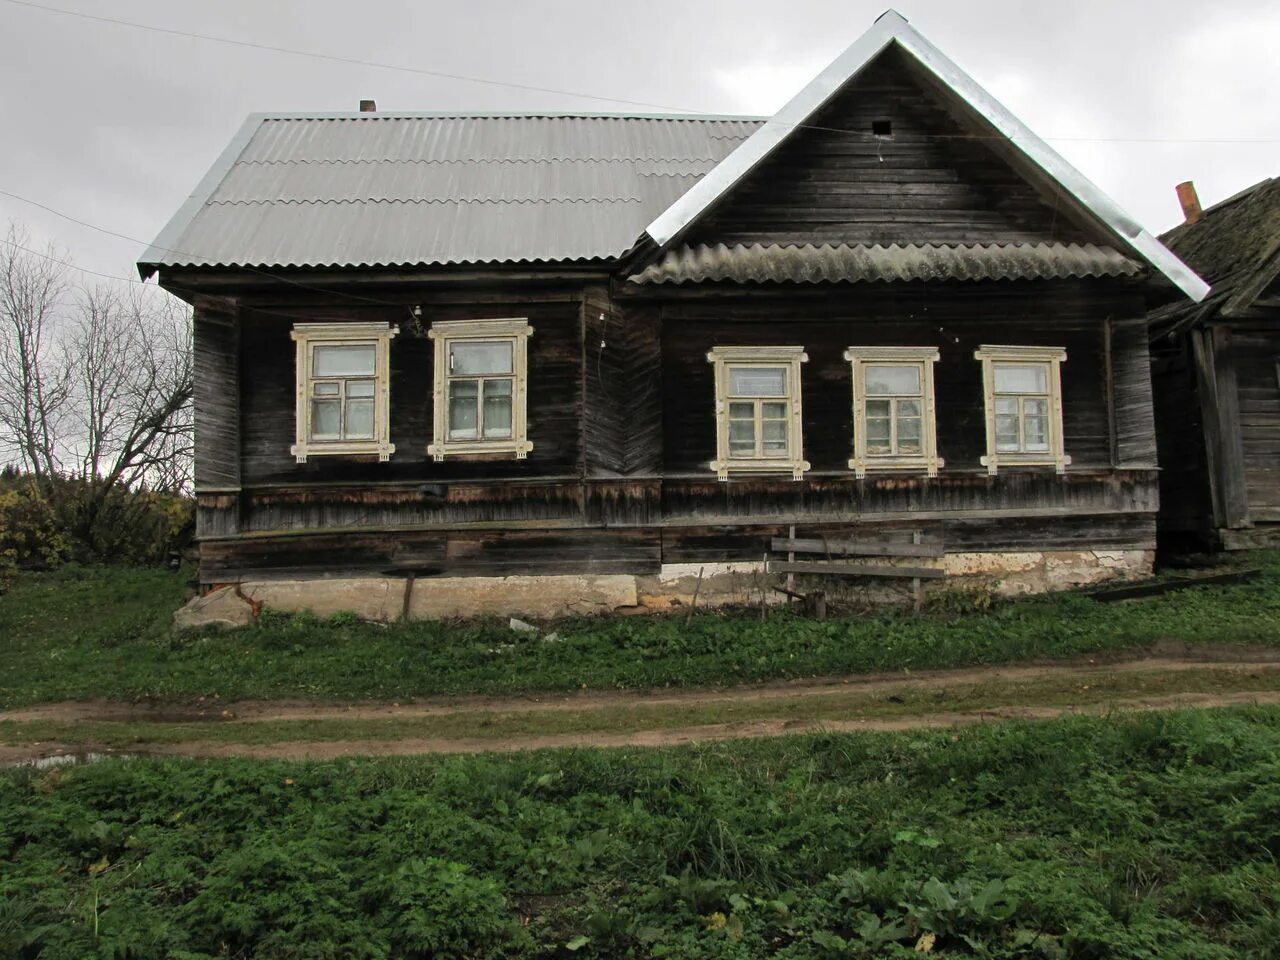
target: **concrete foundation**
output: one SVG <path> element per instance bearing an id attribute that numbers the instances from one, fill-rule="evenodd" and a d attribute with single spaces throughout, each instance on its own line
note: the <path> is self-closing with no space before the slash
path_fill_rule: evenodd
<path id="1" fill-rule="evenodd" d="M 572 575 L 424 578 L 410 584 L 405 579 L 381 577 L 250 582 L 222 587 L 190 602 L 174 614 L 177 627 L 186 628 L 207 626 L 234 627 L 252 624 L 262 609 L 330 616 L 342 612 L 380 623 L 400 620 L 407 606 L 410 620 L 504 616 L 549 619 L 566 616 L 785 603 L 786 597 L 774 589 L 786 577 L 766 574 L 762 562 L 664 565 L 656 575 Z M 951 553 L 942 558 L 904 561 L 908 565 L 941 567 L 948 577 L 925 582 L 927 596 L 958 589 L 982 589 L 999 596 L 1019 596 L 1151 576 L 1155 559 L 1152 550 Z M 908 601 L 910 580 L 800 576 L 797 590 L 823 589 L 832 602 L 876 604 Z M 882 567 L 891 561 L 865 561 Z"/>

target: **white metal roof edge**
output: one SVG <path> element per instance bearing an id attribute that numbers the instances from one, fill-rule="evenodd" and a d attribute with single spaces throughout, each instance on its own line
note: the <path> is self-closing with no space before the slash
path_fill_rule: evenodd
<path id="1" fill-rule="evenodd" d="M 503 111 L 461 111 L 356 111 L 272 112 L 254 115 L 266 121 L 309 120 L 391 120 L 414 119 L 600 119 L 720 122 L 753 122 L 760 123 L 770 120 L 769 116 L 731 114 L 642 112 L 527 110 Z"/>
<path id="2" fill-rule="evenodd" d="M 166 255 L 195 256 L 189 252 L 174 247 L 209 198 L 225 178 L 267 115 L 255 113 L 248 116 L 234 136 L 199 182 L 191 194 L 163 228 L 137 261 L 139 273 L 143 280 L 147 280 L 166 259 Z"/>
<path id="3" fill-rule="evenodd" d="M 1026 155 L 1109 228 L 1121 242 L 1166 277 L 1194 301 L 1204 300 L 1210 286 L 1100 189 L 1036 135 L 894 10 L 888 10 L 857 40 L 773 116 L 648 226 L 645 232 L 661 249 L 681 234 L 718 199 L 735 186 L 846 83 L 872 61 L 889 43 L 897 43 Z"/>

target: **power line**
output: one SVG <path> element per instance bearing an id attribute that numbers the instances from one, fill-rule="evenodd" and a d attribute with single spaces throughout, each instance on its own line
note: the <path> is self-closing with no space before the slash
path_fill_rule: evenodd
<path id="1" fill-rule="evenodd" d="M 0 237 L 0 242 L 17 249 L 50 262 L 75 270 L 82 273 L 110 280 L 144 286 L 148 286 L 144 282 L 136 279 L 101 273 L 81 267 L 70 261 L 60 259 L 30 248 L 11 240 Z"/>
<path id="2" fill-rule="evenodd" d="M 680 108 L 622 98 L 607 97 L 554 88 L 452 73 L 399 64 L 391 64 L 274 45 L 253 41 L 204 34 L 48 6 L 24 0 L 5 0 L 5 2 L 46 12 L 191 39 L 220 43 L 287 55 L 305 57 L 370 68 L 388 70 L 452 80 L 497 86 L 550 94 L 680 112 L 690 112 Z"/>
<path id="3" fill-rule="evenodd" d="M 402 308 L 403 304 L 390 301 L 347 293 L 343 291 L 313 285 L 248 266 L 244 266 L 239 269 L 283 283 L 328 295 L 335 295 L 358 301 L 383 306 L 391 306 Z M 67 221 L 112 237 L 147 246 L 146 241 L 105 228 L 62 212 L 40 202 L 0 188 L 0 195 L 34 206 Z M 165 252 L 200 260 L 206 259 L 203 255 L 167 247 L 156 247 Z M 144 282 L 103 274 L 96 275 L 133 283 Z M 65 263 L 74 269 L 82 269 L 70 263 Z"/>
<path id="4" fill-rule="evenodd" d="M 381 62 L 182 30 L 44 5 L 27 0 L 3 0 L 7 3 L 48 13 L 173 36 L 343 64 L 528 91 L 685 114 L 694 119 L 706 112 L 679 106 L 621 98 L 434 70 L 406 65 Z M 1059 142 L 1073 142 L 1175 144 L 1280 144 L 1280 138 L 1175 138 L 1153 137 L 1045 137 L 1040 140 Z M 1013 139 L 1002 135 L 920 134 L 925 139 L 969 140 L 994 140 Z M 791 127 L 837 133 L 871 139 L 875 134 L 800 122 Z"/>

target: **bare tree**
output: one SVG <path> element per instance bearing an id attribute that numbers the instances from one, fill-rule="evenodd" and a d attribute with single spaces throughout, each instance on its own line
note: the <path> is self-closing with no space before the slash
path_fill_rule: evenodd
<path id="1" fill-rule="evenodd" d="M 27 251 L 30 241 L 26 231 L 11 223 L 4 243 L 0 245 L 0 448 L 40 480 L 56 475 L 61 465 L 58 441 L 70 398 L 71 369 L 58 341 L 59 318 L 69 286 L 64 268 L 56 260 L 56 252 L 51 247 L 46 258 Z"/>
<path id="2" fill-rule="evenodd" d="M 127 291 L 101 286 L 82 290 L 75 309 L 76 317 L 66 348 L 71 374 L 71 405 L 75 431 L 69 446 L 73 447 L 84 479 L 108 489 L 119 483 L 132 489 L 142 483 L 174 492 L 185 489 L 189 483 L 191 452 L 190 405 L 192 386 L 189 313 L 182 304 L 164 294 L 136 287 Z"/>
<path id="3" fill-rule="evenodd" d="M 176 493 L 190 491 L 192 449 L 192 393 L 191 320 L 189 308 L 162 291 L 131 284 L 77 287 L 69 280 L 69 268 L 57 251 L 33 252 L 26 232 L 13 224 L 0 248 L 0 460 L 18 465 L 42 481 L 51 497 L 54 478 L 64 474 L 78 475 L 85 489 L 84 520 L 91 525 L 104 498 L 113 490 L 145 487 Z"/>

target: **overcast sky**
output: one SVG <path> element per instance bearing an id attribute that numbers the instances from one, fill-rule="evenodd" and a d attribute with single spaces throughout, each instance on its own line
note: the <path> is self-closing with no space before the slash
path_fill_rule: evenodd
<path id="1" fill-rule="evenodd" d="M 871 25 L 886 0 L 655 0 L 646 4 L 559 0 L 359 0 L 111 0 L 32 0 L 44 5 L 188 32 L 499 81 L 513 86 L 452 80 L 251 49 L 77 18 L 0 0 L 0 188 L 123 235 L 149 242 L 186 197 L 249 112 L 354 109 L 363 97 L 388 110 L 636 110 L 609 97 L 666 108 L 729 113 L 770 113 Z M 1194 178 L 1206 206 L 1280 171 L 1280 4 L 1272 0 L 1087 0 L 1052 4 L 1027 0 L 900 0 L 899 11 L 1040 135 L 1152 230 L 1161 231 L 1181 220 L 1173 185 Z M 129 277 L 145 243 L 111 238 L 0 194 L 0 220 L 25 222 L 39 246 L 52 240 L 88 269 Z M 546 88 L 590 95 L 579 97 L 521 88 Z"/>

